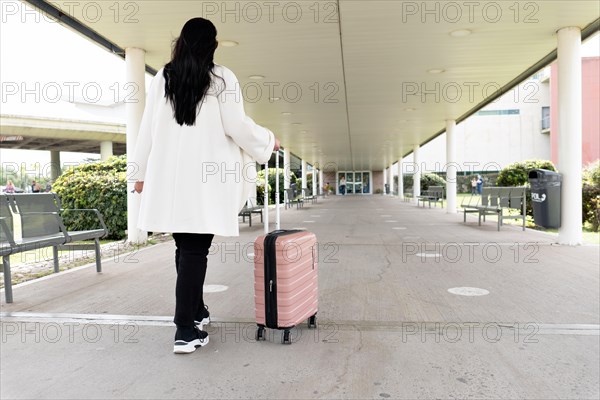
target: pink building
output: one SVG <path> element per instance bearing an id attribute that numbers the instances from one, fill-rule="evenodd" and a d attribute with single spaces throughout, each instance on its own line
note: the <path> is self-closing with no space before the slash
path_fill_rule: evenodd
<path id="1" fill-rule="evenodd" d="M 583 166 L 600 159 L 600 154 L 600 57 L 584 57 L 582 61 L 582 105 L 583 109 L 582 122 L 582 156 Z M 550 87 L 551 97 L 550 119 L 551 151 L 551 159 L 554 164 L 558 163 L 558 127 L 557 112 L 558 108 L 557 77 L 558 78 L 556 61 L 551 67 Z"/>

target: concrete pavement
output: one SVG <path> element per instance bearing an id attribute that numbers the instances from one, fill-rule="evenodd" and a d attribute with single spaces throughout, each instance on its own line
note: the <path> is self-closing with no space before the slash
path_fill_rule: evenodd
<path id="1" fill-rule="evenodd" d="M 242 225 L 240 238 L 216 238 L 209 260 L 205 298 L 214 320 L 208 328 L 211 343 L 188 356 L 172 355 L 175 274 L 172 242 L 156 245 L 124 257 L 103 259 L 104 273 L 96 274 L 91 266 L 14 288 L 15 304 L 2 304 L 0 371 L 1 398 L 293 398 L 598 398 L 600 394 L 600 291 L 599 246 L 562 247 L 553 245 L 552 236 L 505 225 L 499 233 L 492 221 L 480 227 L 472 217 L 465 226 L 460 215 L 448 215 L 444 210 L 421 208 L 384 196 L 330 197 L 300 209 L 282 210 L 282 228 L 302 227 L 315 232 L 319 240 L 320 298 L 317 331 L 301 326 L 293 332 L 293 345 L 280 345 L 280 332 L 268 332 L 267 342 L 254 342 L 252 242 L 262 231 L 262 224 Z M 447 290 L 462 287 L 484 289 L 490 293 L 482 296 L 459 296 Z"/>

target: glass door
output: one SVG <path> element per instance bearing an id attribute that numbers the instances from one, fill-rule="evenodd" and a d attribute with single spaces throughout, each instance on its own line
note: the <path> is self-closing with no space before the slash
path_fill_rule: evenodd
<path id="1" fill-rule="evenodd" d="M 354 175 L 355 179 L 354 184 L 354 192 L 357 194 L 361 194 L 363 193 L 362 188 L 362 181 L 363 173 L 359 172 L 355 172 Z"/>
<path id="2" fill-rule="evenodd" d="M 370 172 L 363 172 L 362 175 L 362 193 L 365 194 L 369 194 L 371 193 L 370 188 Z"/>
<path id="3" fill-rule="evenodd" d="M 354 173 L 352 172 L 346 172 L 346 193 L 349 194 L 354 194 Z"/>

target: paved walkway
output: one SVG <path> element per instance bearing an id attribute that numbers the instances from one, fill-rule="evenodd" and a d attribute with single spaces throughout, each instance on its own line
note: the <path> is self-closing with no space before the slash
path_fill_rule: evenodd
<path id="1" fill-rule="evenodd" d="M 208 265 L 206 301 L 213 317 L 209 345 L 188 356 L 172 355 L 174 294 L 173 242 L 166 242 L 129 255 L 104 259 L 104 272 L 97 275 L 91 266 L 14 288 L 15 304 L 2 303 L 0 395 L 1 399 L 166 398 L 504 398 L 508 399 L 593 398 L 600 397 L 600 313 L 599 246 L 563 247 L 553 245 L 550 235 L 505 225 L 499 233 L 492 221 L 480 227 L 472 217 L 465 226 L 460 215 L 447 215 L 443 210 L 423 208 L 381 196 L 357 197 L 330 197 L 300 209 L 282 210 L 282 228 L 303 227 L 315 232 L 319 240 L 320 298 L 317 330 L 295 329 L 292 346 L 280 345 L 280 332 L 270 333 L 266 342 L 254 342 L 252 242 L 262 231 L 262 224 L 242 225 L 240 238 L 217 238 Z M 450 293 L 447 289 L 465 287 L 483 289 L 490 293 L 482 296 L 463 296 Z"/>

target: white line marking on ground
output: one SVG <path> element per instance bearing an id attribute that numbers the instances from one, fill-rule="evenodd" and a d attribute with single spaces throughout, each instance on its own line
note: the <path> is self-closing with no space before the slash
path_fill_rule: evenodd
<path id="1" fill-rule="evenodd" d="M 9 323 L 27 323 L 31 322 L 50 323 L 73 323 L 106 325 L 123 324 L 133 324 L 149 326 L 168 326 L 173 327 L 173 316 L 120 315 L 108 314 L 80 314 L 58 313 L 16 312 L 0 312 L 0 322 L 4 324 Z M 321 324 L 333 324 L 341 330 L 348 331 L 364 330 L 389 331 L 396 331 L 401 330 L 410 325 L 425 325 L 434 327 L 441 323 L 431 322 L 405 321 L 401 322 L 369 321 L 321 321 Z M 534 323 L 539 330 L 536 334 L 549 335 L 569 335 L 600 336 L 600 324 L 584 324 Z M 211 323 L 216 324 L 235 323 L 255 325 L 255 320 L 251 318 L 220 318 L 211 314 Z M 495 322 L 499 327 L 513 329 L 517 328 L 527 333 L 531 333 L 531 322 L 517 322 L 508 323 L 502 322 Z M 452 322 L 453 325 L 465 325 L 465 329 L 480 329 L 491 322 L 487 321 L 478 323 Z"/>
<path id="2" fill-rule="evenodd" d="M 438 258 L 442 256 L 441 255 L 440 253 L 417 253 L 416 256 L 418 257 L 427 258 L 434 257 Z"/>
<path id="3" fill-rule="evenodd" d="M 456 295 L 467 296 L 482 296 L 487 295 L 490 293 L 488 290 L 479 288 L 469 287 L 454 287 L 456 288 L 452 288 L 448 289 L 448 292 Z"/>
<path id="4" fill-rule="evenodd" d="M 229 287 L 225 285 L 210 284 L 208 285 L 204 285 L 203 288 L 203 292 L 206 293 L 213 293 L 222 292 L 228 290 Z"/>

